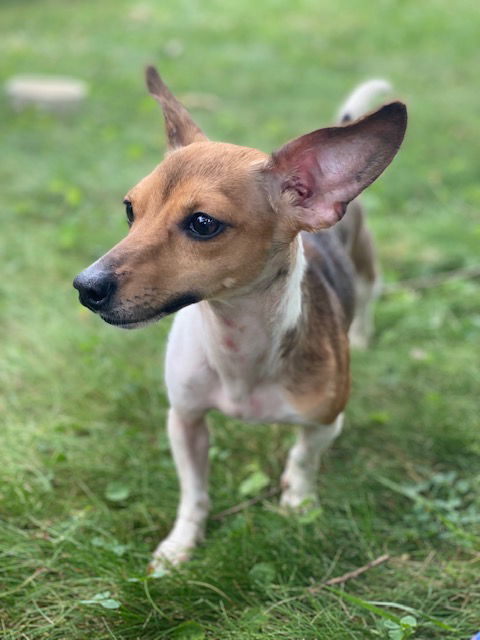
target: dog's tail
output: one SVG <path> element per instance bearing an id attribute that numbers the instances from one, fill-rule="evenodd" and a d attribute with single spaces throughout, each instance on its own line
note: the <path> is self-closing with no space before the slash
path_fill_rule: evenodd
<path id="1" fill-rule="evenodd" d="M 372 79 L 361 84 L 353 90 L 339 110 L 337 116 L 336 121 L 340 123 L 347 123 L 360 117 L 368 111 L 374 98 L 382 94 L 390 92 L 392 88 L 389 82 L 379 79 Z"/>

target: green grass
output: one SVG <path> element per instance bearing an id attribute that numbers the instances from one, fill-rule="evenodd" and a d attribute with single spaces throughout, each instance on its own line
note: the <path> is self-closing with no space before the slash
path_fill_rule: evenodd
<path id="1" fill-rule="evenodd" d="M 61 118 L 32 111 L 14 114 L 0 98 L 2 213 L 0 400 L 0 632 L 6 640 L 212 638 L 330 639 L 371 638 L 467 639 L 480 628 L 480 537 L 478 397 L 479 286 L 476 280 L 458 280 L 417 293 L 401 288 L 378 304 L 376 341 L 371 351 L 353 357 L 353 389 L 345 432 L 327 458 L 319 480 L 322 508 L 303 518 L 284 518 L 272 497 L 233 515 L 208 521 L 208 539 L 185 569 L 157 581 L 143 578 L 150 551 L 173 523 L 178 485 L 164 434 L 166 402 L 162 379 L 162 355 L 168 320 L 140 332 L 118 332 L 78 305 L 71 277 L 115 243 L 127 231 L 121 201 L 126 190 L 160 161 L 163 144 L 161 115 L 143 88 L 142 66 L 153 61 L 212 137 L 271 150 L 289 138 L 327 123 L 346 91 L 366 77 L 389 77 L 410 106 L 410 124 L 405 146 L 387 174 L 365 196 L 387 283 L 478 263 L 480 189 L 478 179 L 478 8 L 468 0 L 424 2 L 384 0 L 380 2 L 307 0 L 224 3 L 217 0 L 171 2 L 25 0 L 0 4 L 0 80 L 22 71 L 78 75 L 90 84 L 90 97 L 79 113 Z M 213 413 L 212 494 L 215 513 L 243 501 L 238 486 L 258 469 L 277 483 L 292 433 L 288 428 L 247 426 Z M 391 560 L 342 586 L 309 592 L 311 586 L 359 567 L 386 552 Z"/>

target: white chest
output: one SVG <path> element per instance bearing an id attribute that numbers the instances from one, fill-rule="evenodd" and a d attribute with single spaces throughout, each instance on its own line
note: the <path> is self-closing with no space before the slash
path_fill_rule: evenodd
<path id="1" fill-rule="evenodd" d="M 279 422 L 304 424 L 305 420 L 291 403 L 280 381 L 281 347 L 284 334 L 297 323 L 301 308 L 301 280 L 304 269 L 303 248 L 298 244 L 294 266 L 287 279 L 280 278 L 266 290 L 249 293 L 223 301 L 201 302 L 181 310 L 177 315 L 169 341 L 166 376 L 170 400 L 174 405 L 194 414 L 214 407 L 229 416 L 251 422 Z"/>
<path id="2" fill-rule="evenodd" d="M 288 401 L 282 388 L 279 384 L 261 384 L 249 391 L 239 385 L 229 385 L 225 383 L 220 383 L 219 387 L 213 391 L 211 400 L 214 406 L 228 416 L 250 422 L 272 422 L 299 423 L 304 422 L 302 418 Z"/>

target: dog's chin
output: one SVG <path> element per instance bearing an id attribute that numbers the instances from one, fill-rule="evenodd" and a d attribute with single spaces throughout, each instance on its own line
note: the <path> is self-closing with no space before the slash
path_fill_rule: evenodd
<path id="1" fill-rule="evenodd" d="M 132 308 L 129 312 L 120 305 L 109 313 L 100 313 L 100 315 L 105 322 L 122 329 L 135 329 L 144 327 L 155 322 L 168 315 L 172 314 L 188 305 L 199 302 L 202 298 L 196 293 L 187 293 L 170 298 L 167 302 L 149 314 L 142 317 L 137 310 L 137 315 Z"/>
<path id="2" fill-rule="evenodd" d="M 141 319 L 134 319 L 118 318 L 113 316 L 109 316 L 100 314 L 103 320 L 107 323 L 118 328 L 123 329 L 129 330 L 138 329 L 147 326 L 156 322 L 167 315 L 166 313 L 159 313 L 147 318 Z"/>

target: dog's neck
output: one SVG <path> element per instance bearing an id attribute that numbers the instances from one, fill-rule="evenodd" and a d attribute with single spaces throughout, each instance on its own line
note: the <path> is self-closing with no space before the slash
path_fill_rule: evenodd
<path id="1" fill-rule="evenodd" d="M 200 303 L 204 325 L 205 346 L 209 363 L 217 372 L 222 381 L 232 387 L 238 385 L 237 393 L 241 395 L 260 383 L 273 381 L 279 369 L 281 347 L 284 336 L 298 325 L 302 309 L 302 282 L 305 270 L 305 260 L 301 236 L 297 237 L 291 244 L 276 252 L 257 281 L 247 290 L 227 299 L 206 301 Z"/>

